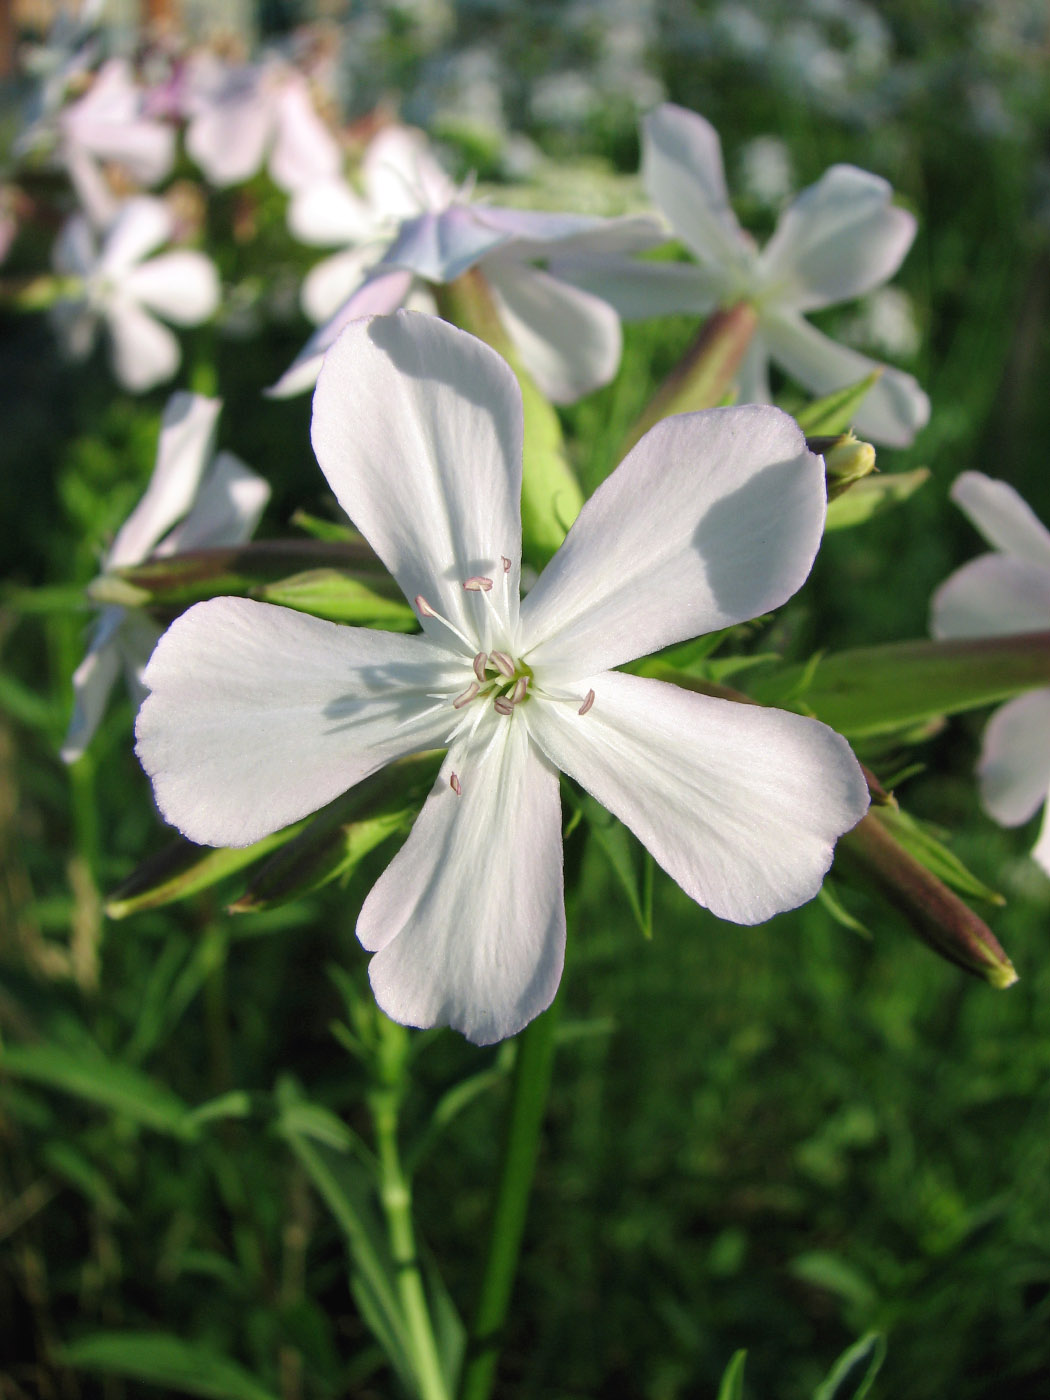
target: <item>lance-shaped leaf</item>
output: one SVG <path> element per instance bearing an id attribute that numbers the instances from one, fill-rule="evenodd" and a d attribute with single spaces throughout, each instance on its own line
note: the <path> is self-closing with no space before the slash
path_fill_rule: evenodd
<path id="1" fill-rule="evenodd" d="M 161 1387 L 165 1390 L 217 1400 L 275 1400 L 275 1393 L 262 1385 L 238 1363 L 201 1345 L 187 1342 L 170 1333 L 110 1331 L 89 1334 L 59 1350 L 59 1359 L 65 1367 L 98 1372 Z"/>
<path id="2" fill-rule="evenodd" d="M 706 322 L 679 362 L 663 382 L 629 433 L 623 445 L 624 453 L 637 442 L 653 425 L 668 416 L 715 407 L 725 402 L 730 394 L 758 324 L 758 313 L 750 303 L 740 302 L 733 307 L 715 312 Z"/>
<path id="3" fill-rule="evenodd" d="M 489 287 L 481 270 L 475 267 L 451 283 L 433 288 L 441 317 L 484 340 L 508 362 L 518 378 L 523 398 L 524 424 L 521 511 L 524 555 L 534 565 L 543 566 L 559 547 L 583 504 L 582 492 L 566 457 L 560 420 L 523 365 L 498 316 Z"/>
<path id="4" fill-rule="evenodd" d="M 926 868 L 967 899 L 977 899 L 1001 906 L 1006 903 L 1005 898 L 974 875 L 953 852 L 934 836 L 925 823 L 920 822 L 893 803 L 882 814 L 883 824 L 910 853 L 917 857 Z"/>
<path id="5" fill-rule="evenodd" d="M 930 478 L 929 468 L 921 467 L 908 472 L 867 476 L 851 484 L 849 490 L 839 494 L 829 501 L 825 531 L 848 528 L 862 524 L 876 515 L 907 500 Z"/>
<path id="6" fill-rule="evenodd" d="M 858 410 L 870 391 L 882 376 L 883 370 L 880 366 L 855 383 L 836 390 L 810 403 L 794 415 L 799 425 L 808 436 L 831 435 L 845 432 L 853 423 Z"/>
<path id="7" fill-rule="evenodd" d="M 915 641 L 843 651 L 803 665 L 789 666 L 754 682 L 753 697 L 764 704 L 799 706 L 850 738 L 885 733 L 941 715 L 961 712 L 1001 701 L 1031 688 L 1050 684 L 1050 631 L 962 641 Z"/>
<path id="8" fill-rule="evenodd" d="M 839 868 L 846 867 L 873 882 L 879 894 L 897 908 L 923 942 L 949 961 L 1002 989 L 1017 981 L 1016 971 L 989 927 L 968 906 L 901 844 L 889 827 L 889 808 L 875 808 L 838 842 Z"/>
<path id="9" fill-rule="evenodd" d="M 385 597 L 348 571 L 332 568 L 320 568 L 306 571 L 264 586 L 254 594 L 264 600 L 336 622 L 380 627 L 389 630 L 416 630 L 419 621 L 401 595 Z"/>

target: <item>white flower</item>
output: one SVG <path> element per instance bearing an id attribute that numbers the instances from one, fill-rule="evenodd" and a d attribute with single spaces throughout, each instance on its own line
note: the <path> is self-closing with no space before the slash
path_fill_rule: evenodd
<path id="1" fill-rule="evenodd" d="M 931 632 L 937 638 L 972 638 L 1050 631 L 1050 533 L 1011 486 L 976 472 L 966 472 L 957 478 L 950 495 L 994 549 L 960 568 L 937 590 L 932 601 Z M 977 772 L 983 805 L 997 823 L 1011 828 L 1027 821 L 1045 804 L 1050 788 L 1050 687 L 1028 691 L 997 709 L 985 731 Z M 1050 874 L 1050 809 L 1046 811 L 1032 857 Z"/>
<path id="2" fill-rule="evenodd" d="M 579 783 L 629 826 L 687 893 L 722 917 L 752 924 L 813 897 L 831 860 L 833 842 L 867 807 L 866 784 L 847 744 L 829 728 L 797 715 L 719 700 L 608 669 L 681 639 L 764 613 L 789 597 L 809 573 L 825 514 L 823 469 L 791 419 L 772 407 L 728 409 L 667 419 L 649 433 L 585 505 L 562 548 L 519 603 L 522 406 L 516 379 L 494 351 L 437 318 L 404 312 L 350 325 L 328 354 L 314 398 L 313 443 L 329 485 L 419 612 L 424 634 L 408 636 L 343 626 L 251 600 L 219 598 L 190 608 L 161 640 L 144 677 L 151 690 L 137 723 L 138 751 L 163 814 L 193 841 L 244 846 L 310 813 L 399 756 L 438 746 L 449 749 L 435 786 L 402 849 L 366 899 L 357 925 L 378 1003 L 394 1019 L 416 1026 L 450 1024 L 479 1044 L 513 1034 L 550 1003 L 560 978 L 565 937 L 558 768 Z"/>
<path id="3" fill-rule="evenodd" d="M 122 385 L 133 392 L 141 392 L 171 377 L 179 366 L 180 350 L 176 337 L 151 312 L 183 326 L 197 324 L 213 314 L 221 295 L 215 265 L 201 252 L 178 249 L 144 261 L 147 254 L 170 238 L 174 221 L 165 202 L 144 195 L 124 202 L 100 249 L 88 220 L 76 215 L 61 230 L 52 253 L 56 272 L 81 280 L 78 292 L 53 306 L 52 319 L 67 354 L 80 359 L 90 353 L 100 319 L 109 330 L 113 371 Z"/>
<path id="4" fill-rule="evenodd" d="M 311 339 L 271 392 L 281 397 L 305 391 L 315 383 L 326 351 L 349 320 L 402 308 L 420 279 L 429 284 L 449 283 L 474 266 L 480 266 L 491 289 L 497 312 L 526 369 L 549 398 L 558 403 L 569 403 L 612 379 L 620 363 L 621 335 L 618 315 L 605 300 L 558 280 L 536 264 L 558 254 L 585 261 L 591 256 L 638 251 L 664 239 L 658 222 L 642 215 L 611 219 L 494 207 L 472 202 L 472 181 L 460 189 L 451 181 L 427 149 L 422 133 L 400 128 L 388 134 L 368 173 L 375 208 L 396 210 L 397 225 L 378 258 L 353 293 Z"/>
<path id="5" fill-rule="evenodd" d="M 145 494 L 118 533 L 103 562 L 103 573 L 192 549 L 241 543 L 251 536 L 269 497 L 269 486 L 230 452 L 221 452 L 212 458 L 212 444 L 222 401 L 182 392 L 170 397 L 163 416 L 155 466 Z M 117 675 L 123 668 L 129 689 L 138 702 L 143 696 L 142 672 L 161 631 L 146 615 L 110 604 L 102 609 L 87 653 L 73 677 L 74 711 L 60 756 L 68 763 L 80 757 L 97 729 Z"/>
<path id="6" fill-rule="evenodd" d="M 848 165 L 835 165 L 786 208 L 769 243 L 760 252 L 738 223 L 730 206 L 717 132 L 701 115 L 664 103 L 642 122 L 643 176 L 648 194 L 698 261 L 694 264 L 633 262 L 624 258 L 575 267 L 559 257 L 552 271 L 610 301 L 626 320 L 680 312 L 702 315 L 744 299 L 755 305 L 760 322 L 740 374 L 740 398 L 747 402 L 769 402 L 768 363 L 770 359 L 810 391 L 821 395 L 856 382 L 876 368 L 876 362 L 828 338 L 809 324 L 803 314 L 863 295 L 895 274 L 917 230 L 913 215 L 891 204 L 892 188 L 877 176 Z M 857 413 L 854 426 L 863 437 L 896 446 L 908 444 L 929 418 L 929 401 L 912 376 L 887 367 Z"/>
<path id="7" fill-rule="evenodd" d="M 206 53 L 195 59 L 188 74 L 186 106 L 190 115 L 185 148 L 213 185 L 223 187 L 245 181 L 257 172 L 269 152 L 268 169 L 274 182 L 288 193 L 319 180 L 337 177 L 343 162 L 338 142 L 315 108 L 306 78 L 276 58 L 257 65 L 231 66 Z"/>

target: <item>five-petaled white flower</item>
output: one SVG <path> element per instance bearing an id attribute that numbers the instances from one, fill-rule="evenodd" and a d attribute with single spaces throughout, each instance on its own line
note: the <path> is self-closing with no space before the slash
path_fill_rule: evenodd
<path id="1" fill-rule="evenodd" d="M 239 544 L 250 537 L 269 498 L 269 485 L 229 451 L 212 456 L 212 444 L 222 401 L 180 391 L 170 397 L 163 416 L 155 466 L 145 494 L 117 534 L 103 561 L 103 573 L 137 564 L 149 557 L 166 557 L 190 549 Z M 96 731 L 118 673 L 123 668 L 131 694 L 139 704 L 145 693 L 141 674 L 162 630 L 145 613 L 109 604 L 101 609 L 87 654 L 73 675 L 74 713 L 60 754 L 67 763 L 79 759 Z"/>
<path id="2" fill-rule="evenodd" d="M 977 638 L 1050 630 L 1050 532 L 1011 486 L 976 472 L 965 472 L 954 483 L 950 496 L 994 549 L 960 568 L 943 583 L 932 599 L 931 632 L 938 638 Z M 998 708 L 986 727 L 977 771 L 983 806 L 998 823 L 1011 828 L 1027 821 L 1045 804 L 1050 790 L 1050 687 L 1027 691 Z M 1050 875 L 1050 810 L 1048 806 L 1032 855 Z"/>
<path id="3" fill-rule="evenodd" d="M 703 117 L 672 104 L 662 104 L 642 121 L 643 178 L 650 199 L 664 212 L 675 234 L 697 258 L 696 264 L 639 262 L 620 258 L 577 265 L 558 257 L 551 270 L 609 301 L 627 320 L 681 312 L 701 315 L 746 299 L 756 308 L 760 322 L 738 377 L 741 402 L 770 402 L 768 366 L 770 359 L 808 390 L 821 395 L 856 382 L 878 367 L 876 362 L 828 338 L 805 320 L 805 314 L 868 293 L 895 274 L 916 235 L 913 215 L 891 203 L 892 188 L 879 177 L 849 165 L 835 165 L 787 206 L 770 241 L 760 251 L 739 225 L 730 205 L 717 132 Z M 907 445 L 929 418 L 929 400 L 912 376 L 885 366 L 854 417 L 860 435 L 894 446 Z"/>
<path id="4" fill-rule="evenodd" d="M 369 181 L 378 206 L 397 220 L 354 291 L 310 339 L 270 393 L 282 397 L 305 391 L 315 383 L 326 351 L 349 321 L 402 308 L 419 284 L 449 284 L 476 265 L 483 271 L 501 322 L 521 361 L 546 396 L 556 403 L 570 403 L 611 380 L 619 367 L 622 344 L 619 316 L 607 301 L 553 277 L 541 264 L 561 255 L 586 264 L 589 258 L 640 251 L 664 240 L 661 224 L 650 215 L 609 218 L 497 207 L 474 201 L 472 180 L 457 188 L 429 151 L 424 134 L 404 128 L 379 136 L 383 150 L 368 164 Z"/>
<path id="5" fill-rule="evenodd" d="M 221 294 L 215 263 L 199 251 L 179 249 L 145 260 L 147 255 L 172 236 L 173 220 L 168 206 L 161 200 L 142 195 L 124 202 L 100 249 L 87 219 L 76 215 L 63 226 L 51 255 L 56 271 L 79 281 L 73 294 L 55 303 L 50 314 L 65 351 L 76 360 L 89 355 L 100 319 L 110 333 L 112 368 L 121 385 L 134 392 L 144 391 L 174 375 L 181 357 L 177 337 L 151 313 L 181 325 L 192 325 L 204 321 L 215 311 Z"/>
<path id="6" fill-rule="evenodd" d="M 145 674 L 151 692 L 139 713 L 137 750 L 164 815 L 198 843 L 244 846 L 310 813 L 398 756 L 447 746 L 439 777 L 404 845 L 366 899 L 357 925 L 378 1003 L 391 1017 L 413 1026 L 451 1025 L 479 1044 L 512 1035 L 550 1003 L 561 977 L 565 936 L 559 768 L 624 821 L 689 895 L 724 918 L 752 924 L 813 897 L 830 863 L 834 840 L 862 817 L 868 801 L 864 778 L 846 742 L 814 719 L 709 697 L 609 668 L 688 637 L 757 616 L 785 601 L 807 578 L 826 515 L 823 467 L 792 420 L 773 407 L 732 408 L 671 418 L 655 426 L 585 505 L 562 547 L 520 602 L 522 403 L 515 375 L 489 347 L 434 317 L 402 312 L 352 323 L 328 353 L 314 399 L 313 444 L 336 498 L 416 605 L 424 633 L 406 636 L 344 626 L 246 599 L 216 599 L 191 607 L 163 636 Z"/>

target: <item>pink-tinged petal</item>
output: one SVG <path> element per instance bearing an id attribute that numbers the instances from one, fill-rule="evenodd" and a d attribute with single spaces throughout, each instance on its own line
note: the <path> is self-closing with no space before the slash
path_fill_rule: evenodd
<path id="1" fill-rule="evenodd" d="M 1008 827 L 1020 825 L 1030 819 L 1046 800 L 1050 784 L 1050 689 L 1039 689 L 1022 694 L 1000 707 L 992 717 L 985 729 L 977 771 L 983 805 L 998 824 Z"/>
<path id="2" fill-rule="evenodd" d="M 369 973 L 377 1002 L 392 1019 L 413 1026 L 450 1025 L 479 1045 L 513 1035 L 551 1003 L 561 978 L 565 939 L 560 798 L 557 774 L 531 744 L 523 722 L 500 724 L 492 749 L 481 762 L 454 746 L 406 842 L 364 902 L 356 931 L 364 947 L 376 951 Z M 450 785 L 455 772 L 461 792 Z"/>
<path id="3" fill-rule="evenodd" d="M 290 202 L 287 216 L 289 229 L 295 238 L 304 243 L 321 246 L 363 243 L 376 237 L 377 218 L 365 201 L 358 196 L 343 179 L 325 179 L 296 190 Z"/>
<path id="4" fill-rule="evenodd" d="M 96 242 L 89 221 L 81 215 L 74 215 L 63 224 L 53 244 L 51 256 L 54 269 L 61 274 L 68 276 L 86 276 L 94 264 L 97 254 Z"/>
<path id="5" fill-rule="evenodd" d="M 171 128 L 142 114 L 144 92 L 135 84 L 127 63 L 118 58 L 104 64 L 87 94 L 62 114 L 61 124 L 69 143 L 89 152 L 98 159 L 122 164 L 138 182 L 149 185 L 161 180 L 170 172 L 174 158 L 175 134 Z"/>
<path id="6" fill-rule="evenodd" d="M 535 666 L 569 677 L 587 676 L 676 642 L 755 617 L 780 605 L 800 587 L 810 570 L 822 533 L 826 506 L 823 462 L 808 452 L 798 424 L 777 408 L 753 406 L 679 415 L 659 422 L 587 501 L 562 546 L 521 605 L 521 647 Z"/>
<path id="7" fill-rule="evenodd" d="M 129 298 L 121 297 L 112 300 L 106 308 L 106 320 L 111 340 L 111 357 L 114 374 L 123 387 L 133 392 L 142 392 L 172 377 L 179 365 L 181 354 L 178 341 L 172 332 Z"/>
<path id="8" fill-rule="evenodd" d="M 375 243 L 359 248 L 348 249 L 324 259 L 313 267 L 303 281 L 300 300 L 306 315 L 316 324 L 322 324 L 334 316 L 349 298 L 361 288 L 378 257 Z M 396 302 L 385 309 L 394 311 L 401 302 L 400 296 Z M 398 274 L 402 279 L 409 274 Z"/>
<path id="9" fill-rule="evenodd" d="M 720 302 L 725 286 L 725 280 L 720 269 L 702 267 L 694 264 L 640 261 L 628 258 L 613 257 L 590 260 L 582 258 L 564 258 L 559 254 L 549 263 L 552 275 L 600 298 L 612 306 L 624 320 L 637 320 L 677 314 L 707 315 Z"/>
<path id="10" fill-rule="evenodd" d="M 413 273 L 401 270 L 374 270 L 364 282 L 330 319 L 313 334 L 289 368 L 266 393 L 269 397 L 282 398 L 305 392 L 315 386 L 326 353 L 347 325 L 355 320 L 374 315 L 385 315 L 398 309 L 408 297 L 413 281 Z"/>
<path id="11" fill-rule="evenodd" d="M 106 559 L 107 568 L 116 569 L 141 562 L 168 530 L 191 509 L 208 463 L 222 401 L 179 391 L 170 397 L 163 413 L 155 466 L 146 492 L 117 535 Z"/>
<path id="12" fill-rule="evenodd" d="M 220 846 L 245 846 L 311 813 L 395 758 L 443 743 L 449 726 L 447 710 L 418 718 L 435 705 L 428 695 L 442 679 L 448 653 L 425 638 L 348 627 L 243 598 L 219 598 L 195 605 L 175 621 L 158 644 L 144 676 L 151 693 L 141 708 L 136 728 L 138 757 L 152 779 L 161 814 L 193 841 Z"/>
<path id="13" fill-rule="evenodd" d="M 867 783 L 845 740 L 821 723 L 789 713 L 700 696 L 660 682 L 611 672 L 586 681 L 596 698 L 583 716 L 571 705 L 531 705 L 527 717 L 533 736 L 548 757 L 628 826 L 687 894 L 720 917 L 744 924 L 757 923 L 814 897 L 830 864 L 835 840 L 859 821 L 868 807 Z"/>
<path id="14" fill-rule="evenodd" d="M 258 171 L 273 131 L 274 111 L 271 96 L 257 84 L 253 84 L 233 98 L 224 99 L 206 107 L 190 122 L 186 134 L 186 151 L 213 185 L 223 187 L 243 182 Z"/>
<path id="15" fill-rule="evenodd" d="M 121 665 L 120 654 L 113 635 L 123 619 L 123 608 L 105 609 L 95 630 L 95 636 L 86 654 L 73 675 L 74 708 L 67 733 L 60 752 L 63 762 L 72 763 L 82 756 L 95 733 L 104 713 Z"/>
<path id="16" fill-rule="evenodd" d="M 763 251 L 756 272 L 763 286 L 775 287 L 778 305 L 803 312 L 855 298 L 883 284 L 897 271 L 913 241 L 917 227 L 914 215 L 892 204 L 893 187 L 879 177 L 850 165 L 835 165 L 795 199 L 782 215 L 772 238 Z"/>
<path id="17" fill-rule="evenodd" d="M 427 208 L 438 209 L 447 207 L 456 197 L 456 187 L 431 154 L 426 136 L 417 129 L 399 126 L 391 126 L 381 130 L 369 145 L 362 162 L 362 181 L 369 201 L 378 212 L 395 220 L 410 218 Z"/>
<path id="18" fill-rule="evenodd" d="M 855 416 L 853 426 L 862 438 L 895 447 L 908 446 L 929 418 L 930 404 L 927 396 L 912 376 L 888 367 L 834 341 L 817 330 L 800 316 L 791 313 L 761 310 L 761 329 L 771 357 L 788 374 L 816 395 L 823 395 L 855 383 L 877 369 L 881 369 L 881 376 L 865 398 Z"/>
<path id="19" fill-rule="evenodd" d="M 212 260 L 202 253 L 190 250 L 177 250 L 159 256 L 141 264 L 130 271 L 122 283 L 123 292 L 166 319 L 180 325 L 196 325 L 211 316 L 218 306 L 221 294 L 217 270 Z"/>
<path id="20" fill-rule="evenodd" d="M 476 263 L 484 256 L 511 239 L 511 234 L 487 227 L 476 219 L 472 210 L 458 205 L 438 212 L 428 211 L 404 222 L 395 238 L 383 255 L 383 265 L 407 269 L 428 281 L 441 284 L 452 281 Z"/>
<path id="21" fill-rule="evenodd" d="M 992 479 L 979 472 L 969 471 L 961 474 L 952 486 L 950 497 L 964 512 L 974 526 L 994 548 L 1038 568 L 1050 570 L 1050 533 L 1023 499 L 1008 483 Z"/>
<path id="22" fill-rule="evenodd" d="M 677 235 L 701 261 L 729 268 L 745 264 L 747 251 L 739 225 L 729 203 L 718 134 L 701 115 L 666 102 L 647 115 L 642 122 L 642 178 L 651 200 L 667 217 Z"/>
<path id="23" fill-rule="evenodd" d="M 105 241 L 98 269 L 105 276 L 122 280 L 130 269 L 171 236 L 173 225 L 171 212 L 164 202 L 149 196 L 139 196 L 124 202 Z"/>
<path id="24" fill-rule="evenodd" d="M 964 638 L 1009 635 L 1050 629 L 1050 571 L 1014 557 L 998 554 L 986 554 L 961 567 L 937 589 L 931 603 L 931 632 L 937 638 Z"/>
<path id="25" fill-rule="evenodd" d="M 418 595 L 470 636 L 487 634 L 489 615 L 482 594 L 464 591 L 463 582 L 476 576 L 492 577 L 498 585 L 488 597 L 504 614 L 511 630 L 516 622 L 521 540 L 520 519 L 522 408 L 519 386 L 507 364 L 484 343 L 432 316 L 400 312 L 350 324 L 325 358 L 314 400 L 312 435 L 317 459 L 342 508 L 371 544 L 410 600 Z M 448 633 L 431 619 L 423 625 L 448 640 Z"/>
<path id="26" fill-rule="evenodd" d="M 484 270 L 492 288 L 498 313 L 528 372 L 547 397 L 557 404 L 571 403 L 612 380 L 619 366 L 622 344 L 619 319 L 612 307 L 598 298 L 574 288 L 525 263 L 498 255 L 485 262 Z"/>
<path id="27" fill-rule="evenodd" d="M 187 517 L 169 533 L 155 552 L 157 556 L 166 556 L 188 550 L 238 544 L 248 540 L 254 531 L 270 497 L 270 488 L 267 482 L 231 453 L 221 452 L 216 457 Z"/>
<path id="28" fill-rule="evenodd" d="M 318 113 L 312 101 L 307 83 L 301 76 L 294 75 L 283 84 L 275 104 L 276 134 L 269 162 L 269 173 L 276 184 L 289 193 L 321 180 L 331 180 L 338 176 L 342 167 L 342 152 L 331 130 Z"/>

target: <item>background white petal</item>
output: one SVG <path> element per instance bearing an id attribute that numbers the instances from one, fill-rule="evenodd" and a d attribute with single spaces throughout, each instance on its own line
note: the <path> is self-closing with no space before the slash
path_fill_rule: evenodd
<path id="1" fill-rule="evenodd" d="M 267 482 L 231 453 L 221 452 L 216 457 L 187 517 L 169 533 L 155 552 L 157 556 L 167 556 L 181 551 L 242 543 L 250 538 L 270 497 L 270 488 Z"/>
<path id="2" fill-rule="evenodd" d="M 316 324 L 320 325 L 336 314 L 340 308 L 362 285 L 377 258 L 377 249 L 374 243 L 358 248 L 348 249 L 326 258 L 315 265 L 304 278 L 300 299 L 305 314 Z"/>
<path id="3" fill-rule="evenodd" d="M 342 153 L 334 134 L 315 108 L 306 80 L 297 75 L 284 82 L 275 103 L 276 131 L 268 169 L 275 183 L 289 193 L 320 180 L 330 180 L 338 175 L 342 166 Z"/>
<path id="4" fill-rule="evenodd" d="M 868 806 L 867 785 L 846 741 L 819 722 L 788 713 L 701 696 L 667 684 L 620 673 L 607 673 L 584 682 L 597 695 L 592 708 L 582 717 L 570 706 L 528 704 L 527 721 L 537 743 L 556 765 L 572 777 L 633 831 L 687 894 L 720 917 L 751 925 L 814 897 L 831 862 L 835 840 L 861 818 Z"/>
<path id="5" fill-rule="evenodd" d="M 428 281 L 441 284 L 452 281 L 472 266 L 487 253 L 509 241 L 512 235 L 481 223 L 467 207 L 455 206 L 438 212 L 427 211 L 403 223 L 396 236 L 383 254 L 383 265 L 408 269 Z"/>
<path id="6" fill-rule="evenodd" d="M 112 623 L 100 618 L 100 625 L 96 628 L 95 637 L 72 677 L 74 707 L 68 730 L 59 755 L 65 763 L 72 763 L 82 755 L 99 725 L 121 665 L 120 653 L 114 643 Z M 123 614 L 123 609 L 109 609 L 107 612 Z"/>
<path id="7" fill-rule="evenodd" d="M 106 239 L 99 262 L 99 271 L 108 277 L 123 278 L 128 270 L 170 237 L 173 226 L 172 214 L 164 202 L 149 196 L 140 196 L 128 200 L 124 203 Z"/>
<path id="8" fill-rule="evenodd" d="M 447 709 L 417 723 L 414 718 L 434 706 L 427 694 L 441 679 L 449 654 L 426 638 L 348 627 L 243 598 L 221 598 L 195 605 L 175 621 L 159 642 L 144 676 L 151 693 L 138 713 L 136 751 L 153 784 L 161 814 L 193 841 L 220 846 L 244 846 L 312 812 L 396 757 L 443 743 L 449 728 Z"/>
<path id="9" fill-rule="evenodd" d="M 343 178 L 321 180 L 296 190 L 290 202 L 287 217 L 289 229 L 296 238 L 305 243 L 337 246 L 344 243 L 357 243 L 376 237 L 377 220 L 369 205 L 355 193 Z"/>
<path id="10" fill-rule="evenodd" d="M 931 603 L 931 633 L 938 638 L 968 638 L 1050 630 L 1050 572 L 1011 556 L 987 553 L 961 567 L 936 590 Z"/>
<path id="11" fill-rule="evenodd" d="M 626 320 L 641 320 L 663 315 L 684 314 L 705 315 L 714 309 L 721 297 L 726 282 L 720 269 L 685 263 L 648 262 L 622 257 L 588 259 L 581 257 L 564 258 L 559 254 L 549 264 L 552 275 L 606 301 Z"/>
<path id="12" fill-rule="evenodd" d="M 194 325 L 208 318 L 217 308 L 220 297 L 218 273 L 214 263 L 204 254 L 190 250 L 177 250 L 149 260 L 132 269 L 122 283 L 122 291 L 168 320 L 180 325 Z"/>
<path id="13" fill-rule="evenodd" d="M 111 340 L 111 356 L 114 373 L 121 384 L 133 392 L 141 392 L 170 378 L 176 372 L 181 356 L 178 342 L 172 331 L 155 319 L 129 297 L 114 298 L 106 309 L 106 318 Z"/>
<path id="14" fill-rule="evenodd" d="M 964 512 L 974 526 L 994 548 L 1036 567 L 1050 571 L 1050 533 L 1015 489 L 1006 482 L 992 479 L 979 472 L 969 471 L 958 476 L 950 491 L 950 497 Z"/>
<path id="15" fill-rule="evenodd" d="M 986 726 L 977 771 L 982 802 L 996 821 L 1007 827 L 1020 825 L 1034 815 L 1046 799 L 1050 784 L 1050 689 L 1038 689 L 1018 696 L 999 708 Z"/>
<path id="16" fill-rule="evenodd" d="M 327 353 L 315 393 L 312 434 L 317 459 L 342 508 L 372 545 L 411 601 L 418 594 L 462 629 L 487 629 L 487 611 L 478 593 L 465 593 L 461 584 L 475 575 L 500 575 L 492 601 L 502 596 L 502 557 L 512 562 L 507 580 L 511 623 L 516 622 L 521 540 L 520 515 L 522 423 L 521 395 L 515 376 L 503 360 L 480 341 L 438 319 L 409 311 L 350 324 Z M 443 628 L 432 634 L 449 638 Z"/>
<path id="17" fill-rule="evenodd" d="M 807 451 L 801 430 L 789 416 L 772 407 L 750 406 L 674 416 L 656 425 L 587 501 L 562 546 L 522 604 L 522 649 L 542 670 L 574 677 L 605 669 L 675 642 L 760 615 L 786 601 L 807 577 L 820 541 L 826 508 L 823 462 Z"/>
<path id="18" fill-rule="evenodd" d="M 460 749 L 452 749 L 407 841 L 364 902 L 356 931 L 364 947 L 377 951 L 370 964 L 370 978 L 378 1004 L 395 1020 L 413 1026 L 451 1025 L 477 1044 L 487 1044 L 515 1033 L 550 1004 L 561 979 L 565 943 L 560 795 L 557 774 L 531 744 L 524 724 L 516 721 L 498 726 L 495 746 L 481 765 Z M 459 773 L 462 792 L 458 797 L 449 784 L 453 770 Z"/>

